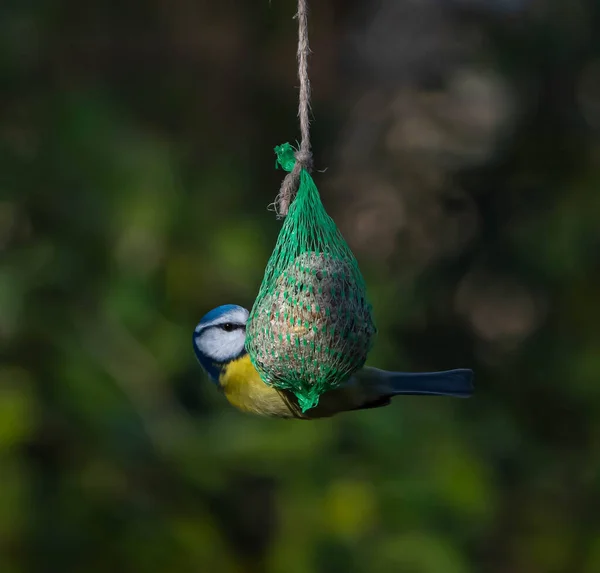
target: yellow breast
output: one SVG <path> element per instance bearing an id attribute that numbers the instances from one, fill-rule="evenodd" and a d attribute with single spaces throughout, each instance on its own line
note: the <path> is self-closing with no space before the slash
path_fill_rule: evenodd
<path id="1" fill-rule="evenodd" d="M 219 384 L 227 399 L 233 406 L 243 411 L 267 416 L 284 417 L 295 417 L 283 395 L 276 390 L 266 385 L 252 364 L 249 356 L 245 355 L 240 358 L 231 362 L 225 366 L 219 378 Z"/>

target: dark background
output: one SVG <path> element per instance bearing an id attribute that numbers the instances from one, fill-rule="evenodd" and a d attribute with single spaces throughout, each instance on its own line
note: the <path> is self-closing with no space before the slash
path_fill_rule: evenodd
<path id="1" fill-rule="evenodd" d="M 141 2 L 3 0 L 0 6 L 0 567 L 1 573 L 335 573 L 593 573 L 600 570 L 600 6 L 596 0 L 312 0 L 311 20 L 314 150 L 318 184 L 325 204 L 355 252 L 367 281 L 380 333 L 369 363 L 387 369 L 422 370 L 471 366 L 476 372 L 476 395 L 470 400 L 406 397 L 385 408 L 312 423 L 262 420 L 233 411 L 202 374 L 190 347 L 193 328 L 204 312 L 224 302 L 251 306 L 280 225 L 268 208 L 284 174 L 274 169 L 273 146 L 297 139 L 294 1 L 288 0 L 157 0 Z"/>

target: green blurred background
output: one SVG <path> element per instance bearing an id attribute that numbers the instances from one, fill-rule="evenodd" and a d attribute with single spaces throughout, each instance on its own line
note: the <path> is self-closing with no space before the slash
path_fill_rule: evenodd
<path id="1" fill-rule="evenodd" d="M 191 347 L 191 332 L 203 313 L 224 302 L 251 306 L 280 225 L 268 208 L 284 175 L 274 169 L 273 146 L 297 138 L 294 1 L 290 0 L 160 0 L 141 2 L 3 0 L 0 9 L 0 573 L 90 573 L 597 573 L 600 569 L 600 9 L 597 0 L 313 0 L 311 22 L 315 176 L 325 204 L 360 260 L 381 331 L 369 364 L 400 371 L 470 367 L 476 371 L 476 395 L 470 400 L 406 397 L 385 408 L 312 423 L 262 420 L 234 412 L 201 373 Z"/>

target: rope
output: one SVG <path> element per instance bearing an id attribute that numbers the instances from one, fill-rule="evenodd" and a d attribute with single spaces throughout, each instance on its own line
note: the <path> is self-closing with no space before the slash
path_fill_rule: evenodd
<path id="1" fill-rule="evenodd" d="M 289 207 L 296 194 L 299 184 L 300 174 L 303 168 L 310 173 L 312 169 L 313 159 L 310 140 L 310 99 L 311 91 L 308 70 L 308 59 L 310 52 L 308 34 L 308 0 L 298 0 L 298 11 L 296 15 L 298 22 L 298 46 L 297 50 L 298 70 L 298 76 L 300 84 L 299 93 L 299 105 L 298 112 L 301 135 L 301 143 L 295 154 L 296 162 L 291 172 L 284 178 L 278 195 L 275 201 L 275 210 L 278 218 L 283 218 L 287 215 Z"/>

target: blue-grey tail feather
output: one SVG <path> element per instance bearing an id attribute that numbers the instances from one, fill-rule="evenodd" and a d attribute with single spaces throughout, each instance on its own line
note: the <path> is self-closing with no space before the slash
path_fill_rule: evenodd
<path id="1" fill-rule="evenodd" d="M 473 371 L 469 369 L 457 369 L 438 372 L 414 373 L 390 373 L 389 377 L 386 381 L 390 396 L 399 395 L 426 395 L 449 396 L 465 398 L 470 397 L 473 392 Z"/>

